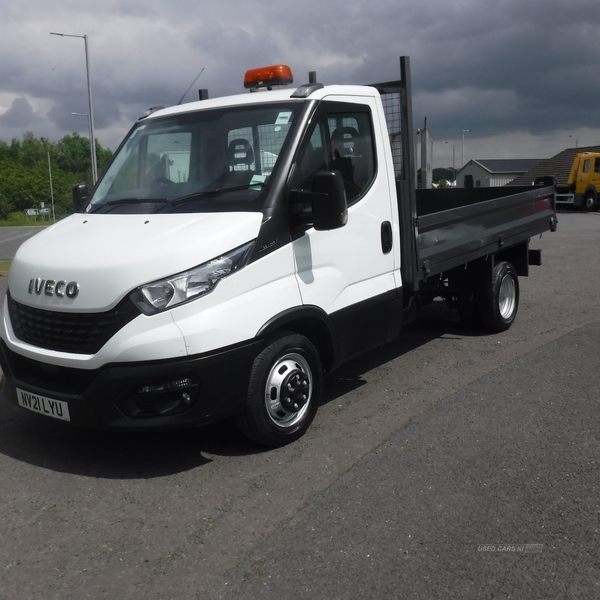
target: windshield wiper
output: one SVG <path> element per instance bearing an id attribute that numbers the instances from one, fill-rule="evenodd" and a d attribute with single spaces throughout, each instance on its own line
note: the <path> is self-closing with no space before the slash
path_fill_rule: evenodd
<path id="1" fill-rule="evenodd" d="M 147 198 L 129 197 L 127 198 L 122 198 L 106 202 L 91 210 L 90 212 L 93 213 L 99 212 L 99 211 L 104 208 L 108 206 L 109 210 L 120 205 L 135 204 L 158 203 L 168 203 L 169 201 L 165 198 Z"/>
<path id="2" fill-rule="evenodd" d="M 265 184 L 261 182 L 247 184 L 223 188 L 217 188 L 210 190 L 199 191 L 191 194 L 179 197 L 171 201 L 166 205 L 157 209 L 155 212 L 159 212 L 168 207 L 178 207 L 204 198 L 220 196 L 222 194 L 230 192 L 243 190 L 256 187 L 257 188 L 262 188 Z"/>

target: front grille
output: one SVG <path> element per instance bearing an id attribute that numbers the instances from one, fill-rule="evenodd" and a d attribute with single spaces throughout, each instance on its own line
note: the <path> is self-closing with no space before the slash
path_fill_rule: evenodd
<path id="1" fill-rule="evenodd" d="M 50 393 L 57 393 L 71 395 L 81 395 L 98 375 L 98 371 L 91 371 L 51 365 L 30 359 L 17 354 L 8 349 L 4 342 L 0 342 L 3 350 L 0 354 L 2 358 L 2 368 L 5 373 L 11 373 L 18 381 L 27 386 L 40 389 Z"/>
<path id="2" fill-rule="evenodd" d="M 18 303 L 7 294 L 9 313 L 15 336 L 22 341 L 38 347 L 57 351 L 81 354 L 95 354 L 119 330 L 141 313 L 129 298 L 125 298 L 112 310 L 102 313 L 70 313 L 50 311 L 31 307 Z"/>

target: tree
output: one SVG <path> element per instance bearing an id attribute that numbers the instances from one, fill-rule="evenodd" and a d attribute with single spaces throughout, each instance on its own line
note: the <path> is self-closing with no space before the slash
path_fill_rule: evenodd
<path id="1" fill-rule="evenodd" d="M 0 218 L 6 219 L 11 212 L 39 207 L 41 201 L 48 207 L 52 201 L 48 164 L 50 157 L 55 208 L 56 214 L 69 214 L 72 210 L 72 187 L 78 183 L 87 183 L 88 187 L 92 185 L 90 150 L 89 140 L 74 133 L 64 137 L 55 144 L 44 138 L 36 138 L 32 132 L 27 132 L 21 141 L 15 138 L 9 144 L 0 140 Z M 111 151 L 96 144 L 98 165 L 100 169 L 105 167 L 112 155 Z"/>
<path id="2" fill-rule="evenodd" d="M 84 173 L 91 168 L 90 149 L 89 141 L 75 133 L 63 137 L 56 145 L 55 150 L 55 157 L 58 167 L 63 171 L 69 173 Z"/>
<path id="3" fill-rule="evenodd" d="M 454 181 L 456 176 L 456 171 L 452 168 L 433 168 L 432 178 L 434 183 L 438 183 L 440 180 L 444 179 L 448 181 Z"/>

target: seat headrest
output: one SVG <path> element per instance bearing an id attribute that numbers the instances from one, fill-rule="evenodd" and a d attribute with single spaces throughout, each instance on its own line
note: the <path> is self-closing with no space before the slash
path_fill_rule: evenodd
<path id="1" fill-rule="evenodd" d="M 239 164 L 251 165 L 254 161 L 254 153 L 251 145 L 248 140 L 240 138 L 241 139 L 235 139 L 230 142 L 227 151 L 227 160 L 230 166 L 233 166 Z"/>
<path id="2" fill-rule="evenodd" d="M 339 127 L 332 132 L 331 139 L 334 149 L 334 155 L 337 151 L 337 155 L 352 154 L 357 138 L 359 138 L 359 133 L 354 127 Z"/>
<path id="3" fill-rule="evenodd" d="M 339 127 L 335 129 L 332 135 L 332 140 L 347 139 L 349 138 L 344 136 L 348 136 L 351 138 L 355 138 L 359 137 L 358 131 L 353 127 L 346 126 L 348 127 Z"/>

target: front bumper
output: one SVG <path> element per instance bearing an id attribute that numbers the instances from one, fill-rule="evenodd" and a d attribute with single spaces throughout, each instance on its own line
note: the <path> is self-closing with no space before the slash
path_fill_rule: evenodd
<path id="1" fill-rule="evenodd" d="M 17 387 L 32 394 L 67 402 L 71 423 L 102 429 L 145 430 L 158 430 L 205 424 L 223 418 L 240 410 L 246 397 L 252 364 L 259 350 L 260 339 L 201 355 L 179 359 L 133 363 L 110 364 L 93 371 L 54 366 L 24 357 L 10 350 L 4 341 L 0 341 L 0 363 L 3 373 L 1 390 L 6 400 L 17 405 Z"/>
<path id="2" fill-rule="evenodd" d="M 556 194 L 556 204 L 561 204 L 576 205 L 576 194 L 572 193 L 566 193 L 562 194 Z M 581 202 L 581 197 L 577 199 L 579 205 Z"/>

